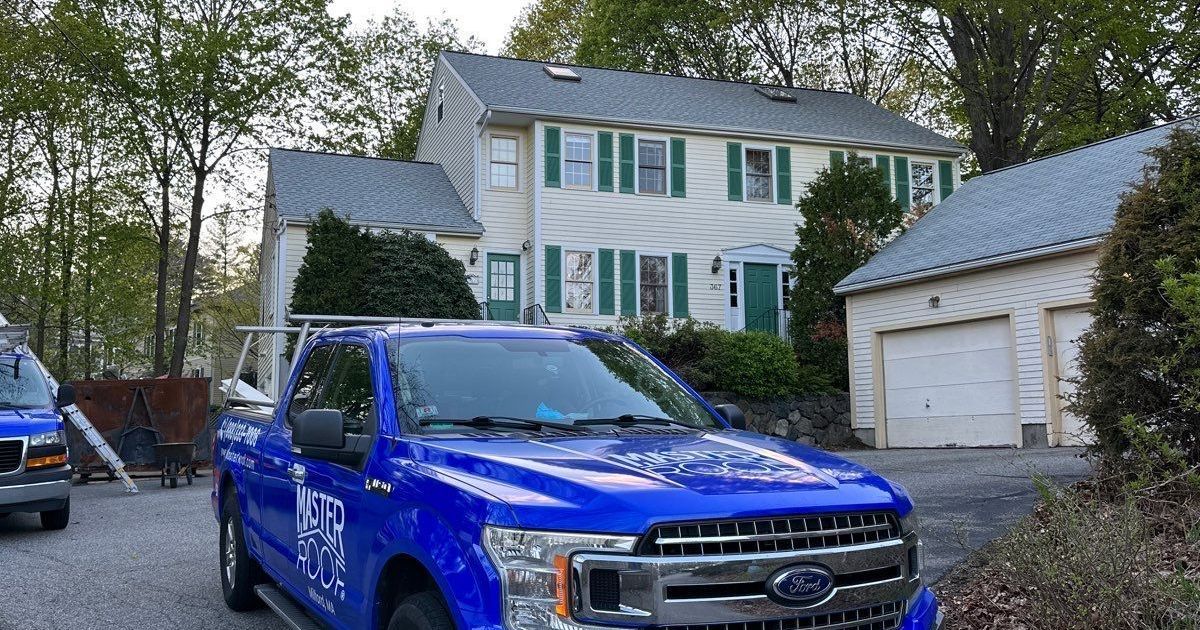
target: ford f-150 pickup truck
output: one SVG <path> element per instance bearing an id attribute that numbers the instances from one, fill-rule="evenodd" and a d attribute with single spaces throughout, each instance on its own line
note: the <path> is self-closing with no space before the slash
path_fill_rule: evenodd
<path id="1" fill-rule="evenodd" d="M 68 460 L 65 426 L 60 408 L 74 403 L 74 389 L 65 383 L 53 389 L 36 357 L 24 351 L 23 344 L 11 346 L 0 344 L 0 515 L 22 512 L 38 512 L 44 529 L 59 530 L 68 526 L 70 515 L 69 491 L 72 472 Z"/>
<path id="2" fill-rule="evenodd" d="M 923 584 L 918 522 L 905 489 L 850 461 L 810 447 L 745 431 L 745 418 L 735 406 L 713 407 L 651 355 L 622 337 L 581 329 L 455 322 L 329 328 L 300 341 L 281 400 L 273 407 L 233 397 L 220 417 L 214 447 L 212 503 L 219 525 L 220 574 L 225 602 L 236 611 L 265 602 L 295 628 L 548 629 L 655 628 L 665 630 L 932 630 L 941 624 L 937 600 Z"/>

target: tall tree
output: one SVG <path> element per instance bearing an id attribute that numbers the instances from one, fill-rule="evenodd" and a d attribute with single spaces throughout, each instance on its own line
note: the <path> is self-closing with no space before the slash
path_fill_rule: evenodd
<path id="1" fill-rule="evenodd" d="M 506 37 L 502 49 L 504 55 L 515 57 L 563 63 L 572 63 L 576 61 L 576 53 L 582 38 L 582 17 L 588 6 L 588 0 L 542 0 L 525 5 Z"/>

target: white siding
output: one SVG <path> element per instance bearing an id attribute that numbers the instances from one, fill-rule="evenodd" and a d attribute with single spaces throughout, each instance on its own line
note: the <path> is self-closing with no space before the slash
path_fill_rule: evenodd
<path id="1" fill-rule="evenodd" d="M 1020 419 L 1022 424 L 1043 424 L 1047 422 L 1042 353 L 1044 335 L 1039 324 L 1039 307 L 1055 302 L 1083 299 L 1089 296 L 1096 254 L 1091 251 L 1025 263 L 848 296 L 850 318 L 848 335 L 851 341 L 851 376 L 856 428 L 874 428 L 876 411 L 874 396 L 873 333 L 879 329 L 961 316 L 1012 310 L 1014 317 Z M 933 295 L 940 296 L 939 307 L 931 308 L 928 302 Z"/>
<path id="2" fill-rule="evenodd" d="M 439 58 L 430 87 L 430 93 L 416 154 L 416 160 L 438 163 L 442 165 L 450 181 L 469 210 L 474 211 L 474 188 L 476 124 L 484 110 L 481 106 L 443 61 Z M 439 122 L 437 117 L 438 91 L 440 85 L 445 85 L 443 119 Z"/>
<path id="3" fill-rule="evenodd" d="M 289 310 L 295 281 L 298 271 L 308 247 L 307 240 L 307 225 L 288 224 L 286 228 L 284 289 L 283 296 L 283 305 L 285 311 Z"/>
<path id="4" fill-rule="evenodd" d="M 539 302 L 544 298 L 542 259 L 546 245 L 583 246 L 661 253 L 682 252 L 688 254 L 689 312 L 698 319 L 724 324 L 728 287 L 725 273 L 711 274 L 712 259 L 726 249 L 759 243 L 771 244 L 790 252 L 796 244 L 795 227 L 800 217 L 793 204 L 804 193 L 804 187 L 829 165 L 831 150 L 848 151 L 843 147 L 738 138 L 559 123 L 545 123 L 561 128 L 563 133 L 613 131 L 614 192 L 543 187 L 541 191 L 541 240 L 536 249 Z M 620 193 L 619 136 L 623 132 L 657 137 L 684 137 L 686 144 L 686 198 Z M 792 203 L 728 201 L 727 176 L 727 145 L 730 141 L 772 150 L 781 145 L 791 149 Z M 608 325 L 616 322 L 617 316 L 581 315 L 558 313 L 549 316 L 555 324 Z M 538 180 L 543 181 L 542 136 L 537 131 L 539 149 L 535 161 Z M 939 157 L 887 152 L 936 163 Z M 620 313 L 619 254 L 617 258 L 617 313 Z"/>

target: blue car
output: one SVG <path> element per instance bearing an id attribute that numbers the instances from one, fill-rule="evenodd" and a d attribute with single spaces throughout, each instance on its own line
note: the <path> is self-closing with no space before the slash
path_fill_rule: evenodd
<path id="1" fill-rule="evenodd" d="M 60 408 L 74 403 L 74 389 L 66 383 L 53 390 L 35 356 L 20 351 L 0 352 L 0 515 L 22 512 L 39 512 L 42 526 L 49 530 L 62 530 L 68 525 L 70 516 L 70 482 L 72 471 L 69 465 L 64 421 Z"/>
<path id="2" fill-rule="evenodd" d="M 654 628 L 664 630 L 931 630 L 940 624 L 937 600 L 922 580 L 918 521 L 905 489 L 848 460 L 803 445 L 748 432 L 742 412 L 732 405 L 711 406 L 651 355 L 622 337 L 582 329 L 428 322 L 414 325 L 362 326 L 326 330 L 301 343 L 289 381 L 275 406 L 234 398 L 220 417 L 214 448 L 212 503 L 219 526 L 220 570 L 224 599 L 236 611 L 265 603 L 296 627 L 423 629 L 549 629 Z"/>

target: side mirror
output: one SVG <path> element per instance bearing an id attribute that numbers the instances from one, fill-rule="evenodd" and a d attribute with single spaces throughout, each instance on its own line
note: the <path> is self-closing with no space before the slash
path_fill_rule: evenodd
<path id="1" fill-rule="evenodd" d="M 743 412 L 736 404 L 724 404 L 715 406 L 715 410 L 735 429 L 742 430 L 746 430 L 746 420 Z"/>
<path id="2" fill-rule="evenodd" d="M 343 431 L 343 415 L 340 410 L 330 409 L 309 409 L 301 413 L 292 420 L 292 442 L 294 447 L 299 447 L 302 451 L 306 448 L 319 449 L 342 449 L 345 445 L 345 435 Z"/>
<path id="3" fill-rule="evenodd" d="M 61 383 L 58 388 L 56 398 L 56 407 L 63 408 L 75 404 L 76 400 L 76 393 L 74 387 L 68 383 Z"/>

